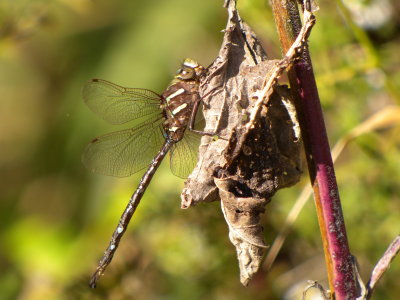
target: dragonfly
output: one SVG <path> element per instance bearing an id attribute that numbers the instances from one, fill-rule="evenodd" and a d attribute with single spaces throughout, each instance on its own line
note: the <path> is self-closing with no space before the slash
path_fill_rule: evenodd
<path id="1" fill-rule="evenodd" d="M 195 118 L 201 98 L 199 94 L 200 79 L 206 70 L 193 59 L 185 59 L 173 80 L 163 93 L 159 94 L 147 89 L 133 88 L 126 88 L 101 79 L 92 79 L 85 84 L 82 91 L 83 100 L 89 108 L 111 124 L 117 125 L 136 120 L 135 125 L 131 128 L 106 134 L 93 139 L 85 148 L 82 158 L 83 163 L 88 169 L 101 174 L 122 177 L 130 176 L 148 166 L 136 190 L 131 197 L 112 235 L 109 245 L 105 251 L 89 283 L 90 287 L 95 288 L 98 280 L 111 262 L 122 237 L 153 176 L 168 152 L 170 152 L 170 164 L 172 173 L 179 177 L 186 178 L 194 167 L 197 159 L 199 140 L 200 135 L 214 135 L 194 129 Z"/>

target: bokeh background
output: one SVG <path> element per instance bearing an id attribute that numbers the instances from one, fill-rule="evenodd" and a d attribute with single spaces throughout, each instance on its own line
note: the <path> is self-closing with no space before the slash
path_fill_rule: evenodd
<path id="1" fill-rule="evenodd" d="M 0 299 L 47 300 L 84 299 L 298 299 L 307 279 L 327 282 L 320 237 L 313 202 L 309 201 L 296 221 L 271 271 L 261 270 L 248 288 L 240 286 L 235 250 L 227 238 L 228 231 L 218 203 L 206 204 L 186 210 L 180 210 L 180 192 L 184 182 L 170 173 L 167 161 L 161 166 L 136 213 L 113 262 L 95 290 L 90 290 L 87 284 L 127 201 L 136 187 L 141 174 L 122 179 L 110 178 L 91 173 L 82 166 L 80 157 L 85 144 L 97 135 L 118 129 L 108 125 L 84 106 L 80 93 L 83 82 L 94 77 L 106 79 L 124 86 L 148 88 L 160 92 L 164 89 L 185 57 L 192 57 L 207 67 L 217 55 L 227 17 L 221 0 L 186 1 L 78 0 L 0 0 L 0 292 Z M 384 109 L 391 113 L 381 115 L 379 126 L 365 130 L 348 144 L 335 164 L 352 254 L 357 256 L 365 282 L 373 267 L 400 228 L 400 136 L 399 115 L 400 91 L 400 5 L 394 0 L 352 0 L 345 7 L 339 0 L 319 2 L 321 10 L 317 14 L 317 22 L 310 39 L 311 52 L 331 145 Z M 240 0 L 241 16 L 255 29 L 271 58 L 280 58 L 280 48 L 268 0 Z M 287 215 L 304 186 L 309 184 L 306 173 L 298 186 L 278 192 L 263 218 L 266 240 L 270 245 L 284 224 Z M 375 299 L 399 299 L 400 261 L 398 257 L 376 290 Z"/>

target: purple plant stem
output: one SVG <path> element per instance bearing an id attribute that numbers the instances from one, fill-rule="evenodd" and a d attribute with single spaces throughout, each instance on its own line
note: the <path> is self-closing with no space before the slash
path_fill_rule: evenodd
<path id="1" fill-rule="evenodd" d="M 303 53 L 301 61 L 288 71 L 289 81 L 293 92 L 305 149 L 310 177 L 314 192 L 314 196 L 324 249 L 330 288 L 332 293 L 332 299 L 356 299 L 357 288 L 353 270 L 353 264 L 348 244 L 346 231 L 335 174 L 322 111 L 308 48 L 306 48 Z M 272 0 L 274 15 L 284 54 L 288 50 L 302 27 L 296 2 L 292 0 Z"/>
<path id="2" fill-rule="evenodd" d="M 302 63 L 295 66 L 294 71 L 299 88 L 298 90 L 299 96 L 303 110 L 303 114 L 305 122 L 302 126 L 308 134 L 308 139 L 309 143 L 308 147 L 309 151 L 306 150 L 309 172 L 314 191 L 314 197 L 317 209 L 319 222 L 323 241 L 331 288 L 335 293 L 335 299 L 356 299 L 356 284 L 353 273 L 352 259 L 348 244 L 346 231 L 334 169 L 324 122 L 323 116 L 316 87 L 311 64 Z"/>

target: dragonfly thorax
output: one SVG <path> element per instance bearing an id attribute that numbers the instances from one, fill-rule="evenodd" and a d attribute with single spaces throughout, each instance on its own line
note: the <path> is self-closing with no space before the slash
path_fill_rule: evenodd
<path id="1" fill-rule="evenodd" d="M 186 59 L 182 65 L 174 79 L 162 95 L 163 99 L 162 107 L 166 120 L 164 123 L 164 128 L 169 138 L 176 142 L 182 139 L 184 132 L 188 125 L 189 120 L 191 116 L 194 103 L 199 101 L 199 87 L 200 77 L 204 71 L 203 67 L 196 62 L 190 59 Z"/>

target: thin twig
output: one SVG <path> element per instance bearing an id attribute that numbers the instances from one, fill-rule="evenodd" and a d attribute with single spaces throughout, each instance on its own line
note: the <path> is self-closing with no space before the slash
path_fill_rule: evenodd
<path id="1" fill-rule="evenodd" d="M 278 82 L 278 80 L 284 71 L 291 66 L 303 51 L 311 31 L 315 23 L 315 17 L 311 11 L 304 11 L 304 23 L 296 39 L 286 53 L 282 60 L 278 61 L 274 67 L 270 70 L 266 76 L 266 81 L 264 82 L 262 90 L 257 93 L 257 100 L 254 104 L 254 107 L 249 117 L 249 120 L 244 127 L 244 130 L 237 144 L 242 145 L 247 138 L 247 135 L 255 125 L 262 107 L 265 106 L 272 93 L 274 88 Z M 233 160 L 235 156 L 230 159 Z"/>
<path id="2" fill-rule="evenodd" d="M 302 300 L 306 300 L 307 292 L 312 288 L 316 288 L 320 292 L 321 298 L 325 300 L 329 300 L 329 298 L 328 293 L 324 290 L 323 286 L 316 281 L 308 281 L 308 284 L 305 288 L 303 292 L 302 299 Z"/>
<path id="3" fill-rule="evenodd" d="M 400 235 L 398 235 L 389 246 L 388 248 L 383 255 L 374 268 L 372 272 L 371 277 L 368 283 L 367 284 L 367 295 L 366 299 L 370 299 L 371 296 L 378 282 L 389 268 L 391 263 L 396 256 L 400 251 Z"/>

